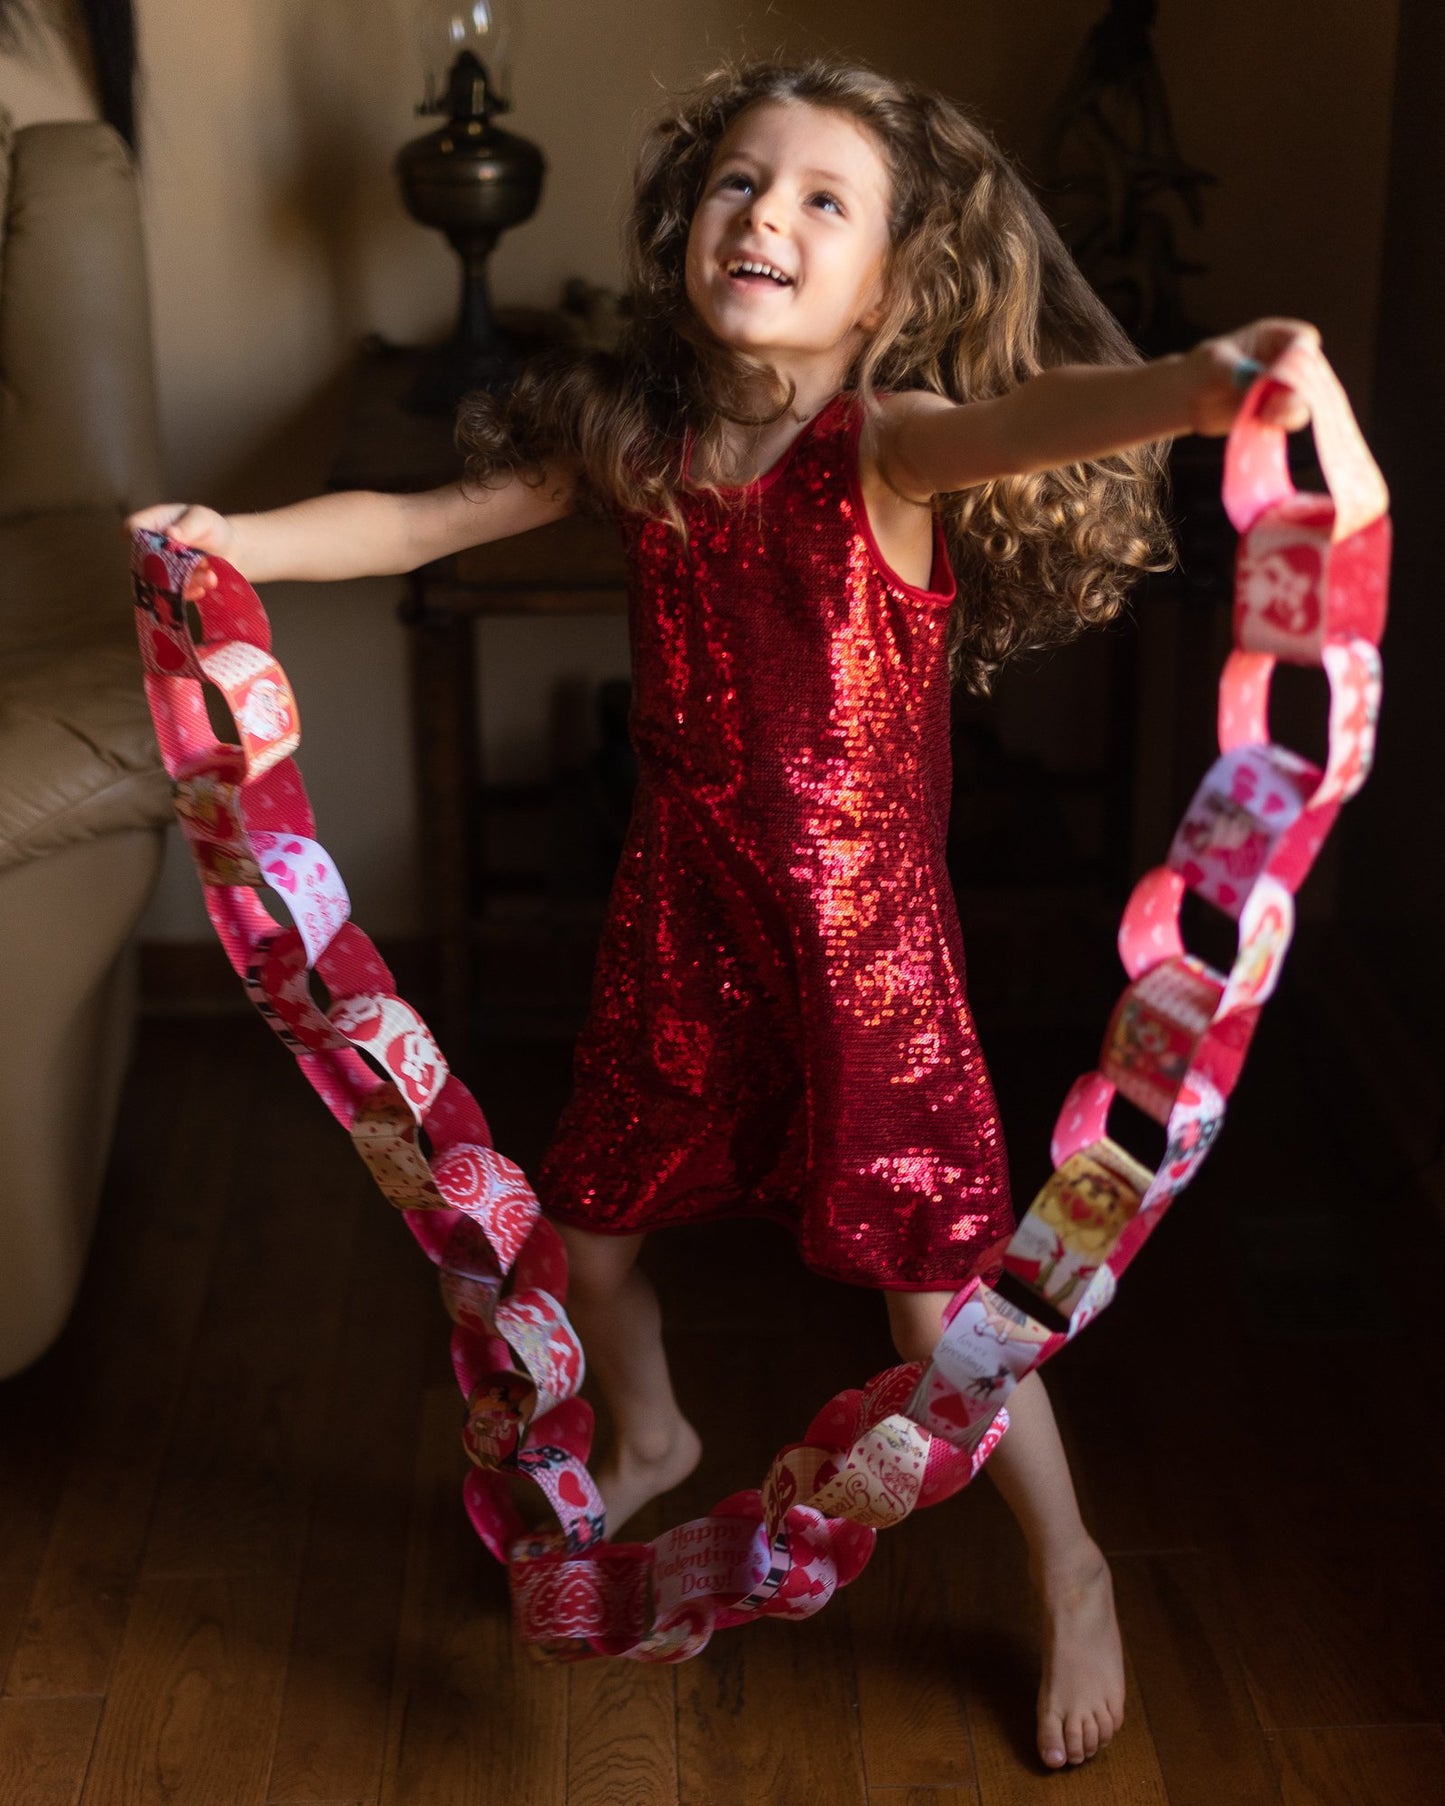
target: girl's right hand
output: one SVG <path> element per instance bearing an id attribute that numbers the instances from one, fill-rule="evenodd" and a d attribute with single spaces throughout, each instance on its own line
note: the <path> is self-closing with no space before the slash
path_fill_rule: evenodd
<path id="1" fill-rule="evenodd" d="M 230 520 L 216 511 L 202 505 L 166 503 L 151 506 L 129 516 L 125 524 L 128 531 L 146 530 L 163 534 L 178 544 L 225 556 L 235 540 L 234 529 Z"/>
<path id="2" fill-rule="evenodd" d="M 124 524 L 129 532 L 144 530 L 164 534 L 175 543 L 224 557 L 234 545 L 235 531 L 230 519 L 218 512 L 202 505 L 165 503 L 151 506 L 130 515 Z M 186 589 L 187 600 L 195 600 L 218 585 L 216 575 L 202 563 L 194 571 Z"/>
<path id="3" fill-rule="evenodd" d="M 1230 429 L 1252 383 L 1259 375 L 1276 374 L 1287 383 L 1291 368 L 1320 355 L 1320 334 L 1315 326 L 1300 320 L 1273 318 L 1256 321 L 1229 334 L 1203 341 L 1185 356 L 1192 373 L 1191 427 L 1201 434 L 1223 436 Z M 1309 424 L 1309 407 L 1299 394 L 1287 388 L 1268 397 L 1259 413 L 1264 422 L 1293 432 Z"/>

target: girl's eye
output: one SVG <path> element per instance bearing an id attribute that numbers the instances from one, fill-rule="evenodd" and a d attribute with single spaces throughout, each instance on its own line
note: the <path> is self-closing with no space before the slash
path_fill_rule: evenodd
<path id="1" fill-rule="evenodd" d="M 730 172 L 719 179 L 718 185 L 720 189 L 728 189 L 740 191 L 751 190 L 752 184 L 750 179 L 741 172 Z"/>
<path id="2" fill-rule="evenodd" d="M 841 202 L 833 195 L 825 191 L 821 191 L 812 197 L 812 204 L 823 209 L 839 213 L 843 211 Z"/>

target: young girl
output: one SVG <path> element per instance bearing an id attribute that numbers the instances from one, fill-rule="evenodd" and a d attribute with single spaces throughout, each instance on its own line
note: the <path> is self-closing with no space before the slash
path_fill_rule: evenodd
<path id="1" fill-rule="evenodd" d="M 950 670 L 977 689 L 1012 652 L 1061 640 L 1116 613 L 1129 580 L 1167 546 L 1156 504 L 1161 439 L 1183 431 L 1225 432 L 1260 366 L 1316 353 L 1312 328 L 1275 320 L 1144 366 L 1087 287 L 1045 218 L 989 139 L 946 100 L 859 69 L 813 63 L 723 70 L 677 104 L 646 141 L 629 229 L 635 325 L 623 353 L 530 372 L 509 399 L 475 398 L 462 413 L 470 477 L 426 496 L 334 495 L 250 517 L 166 504 L 134 519 L 229 560 L 253 581 L 391 573 L 591 506 L 620 517 L 631 568 L 638 801 L 616 882 L 572 1099 L 542 1173 L 539 1194 L 568 1237 L 574 1319 L 614 1421 L 614 1450 L 600 1478 L 614 1535 L 639 1506 L 692 1471 L 700 1442 L 673 1398 L 653 1290 L 635 1262 L 648 1229 L 743 1210 L 782 1218 L 817 1272 L 883 1291 L 900 1357 L 927 1358 L 948 1297 L 975 1272 L 993 1273 L 1012 1225 L 1002 1133 L 963 989 L 963 950 L 944 863 Z M 1052 1768 L 1093 1756 L 1121 1725 L 1125 1682 L 1107 1564 L 1082 1523 L 1049 1403 L 1035 1373 L 1009 1399 L 1012 1426 L 987 1466 L 1025 1533 L 1045 1621 L 1038 1749 Z M 1303 425 L 1300 404 L 1279 400 L 1275 419 Z"/>

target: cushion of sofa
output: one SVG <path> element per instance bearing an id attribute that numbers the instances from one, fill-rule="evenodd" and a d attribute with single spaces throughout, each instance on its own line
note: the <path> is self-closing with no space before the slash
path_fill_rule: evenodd
<path id="1" fill-rule="evenodd" d="M 127 546 L 115 516 L 90 511 L 0 521 L 0 870 L 112 830 L 164 825 L 171 817 L 168 785 L 154 741 L 128 606 Z"/>
<path id="2" fill-rule="evenodd" d="M 83 122 L 35 124 L 14 133 L 0 234 L 3 265 L 0 305 L 0 516 L 21 517 L 63 509 L 139 507 L 161 493 L 157 407 L 143 238 L 135 174 L 123 142 L 109 127 Z"/>

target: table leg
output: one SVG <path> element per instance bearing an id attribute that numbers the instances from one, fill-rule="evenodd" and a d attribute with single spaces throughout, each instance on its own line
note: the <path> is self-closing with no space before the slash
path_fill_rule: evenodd
<path id="1" fill-rule="evenodd" d="M 416 799 L 424 911 L 437 939 L 440 967 L 440 1036 L 443 1047 L 457 1062 L 471 1055 L 474 1030 L 476 967 L 471 918 L 477 883 L 473 812 L 478 783 L 478 715 L 475 686 L 475 655 L 472 619 L 428 608 L 425 573 L 413 575 L 404 616 L 408 624 Z"/>

